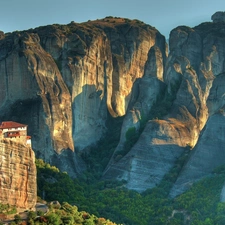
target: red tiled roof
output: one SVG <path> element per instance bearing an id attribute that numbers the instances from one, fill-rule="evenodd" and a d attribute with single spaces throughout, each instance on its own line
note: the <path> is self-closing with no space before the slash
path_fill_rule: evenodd
<path id="1" fill-rule="evenodd" d="M 21 124 L 16 122 L 10 121 L 5 121 L 0 124 L 0 129 L 15 128 L 23 127 L 27 127 L 27 125 Z"/>

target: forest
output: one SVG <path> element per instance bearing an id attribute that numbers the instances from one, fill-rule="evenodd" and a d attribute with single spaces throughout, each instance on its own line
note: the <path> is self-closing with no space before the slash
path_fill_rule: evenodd
<path id="1" fill-rule="evenodd" d="M 124 188 L 124 182 L 113 181 L 109 180 L 101 181 L 88 172 L 80 177 L 72 180 L 67 173 L 60 172 L 56 167 L 50 165 L 39 159 L 36 163 L 38 171 L 38 194 L 40 197 L 44 195 L 46 201 L 51 201 L 56 200 L 60 202 L 65 202 L 77 207 L 81 211 L 86 211 L 100 218 L 104 217 L 118 224 L 135 225 L 160 225 L 164 224 L 173 225 L 187 224 L 194 225 L 220 225 L 225 224 L 225 203 L 220 201 L 220 195 L 225 179 L 225 166 L 219 167 L 209 176 L 194 184 L 188 191 L 173 199 L 169 198 L 169 191 L 172 184 L 171 177 L 174 177 L 174 170 L 167 174 L 160 184 L 156 187 L 140 193 Z M 93 221 L 87 224 L 97 224 Z"/>

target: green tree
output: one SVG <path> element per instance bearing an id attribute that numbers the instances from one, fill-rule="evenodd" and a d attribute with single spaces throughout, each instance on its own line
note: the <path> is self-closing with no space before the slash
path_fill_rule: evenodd
<path id="1" fill-rule="evenodd" d="M 33 211 L 29 211 L 28 214 L 28 219 L 34 220 L 37 216 L 37 213 Z"/>
<path id="2" fill-rule="evenodd" d="M 20 216 L 21 215 L 16 214 L 14 217 L 14 220 L 16 224 L 19 224 L 22 220 Z"/>
<path id="3" fill-rule="evenodd" d="M 64 225 L 73 225 L 74 224 L 74 220 L 73 216 L 64 216 L 63 218 L 62 216 L 62 221 Z"/>
<path id="4" fill-rule="evenodd" d="M 61 216 L 55 213 L 51 213 L 47 216 L 48 224 L 51 225 L 60 225 L 62 222 L 60 217 Z"/>

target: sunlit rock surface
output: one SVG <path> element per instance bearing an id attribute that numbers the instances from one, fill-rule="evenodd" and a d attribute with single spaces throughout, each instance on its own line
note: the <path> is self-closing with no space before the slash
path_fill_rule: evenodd
<path id="1" fill-rule="evenodd" d="M 157 185 L 162 179 L 173 167 L 177 159 L 190 147 L 193 152 L 181 172 L 171 192 L 171 197 L 181 193 L 192 183 L 213 171 L 215 167 L 223 163 L 223 151 L 220 146 L 223 142 L 223 129 L 225 48 L 224 13 L 219 12 L 212 16 L 213 22 L 207 22 L 193 28 L 180 26 L 172 30 L 170 34 L 168 55 L 165 39 L 156 29 L 137 20 L 108 17 L 104 19 L 79 24 L 74 22 L 67 25 L 50 25 L 24 31 L 5 34 L 0 31 L 0 116 L 1 120 L 14 120 L 29 125 L 29 131 L 32 136 L 33 147 L 37 156 L 52 164 L 58 165 L 61 170 L 66 170 L 72 177 L 85 170 L 85 165 L 78 155 L 100 140 L 112 125 L 106 123 L 109 117 L 124 117 L 120 135 L 120 140 L 110 161 L 104 172 L 103 179 L 113 178 L 127 181 L 127 187 L 140 192 Z M 138 135 L 137 141 L 125 155 L 117 155 L 122 151 L 127 140 L 126 134 L 131 129 L 135 130 Z"/>
<path id="2" fill-rule="evenodd" d="M 33 150 L 29 147 L 22 144 L 11 141 L 5 140 L 1 140 L 0 143 L 0 202 L 3 204 L 8 204 L 18 207 L 16 208 L 30 209 L 34 209 L 36 203 L 37 195 L 36 171 L 35 160 L 35 156 Z"/>
<path id="3" fill-rule="evenodd" d="M 221 166 L 225 164 L 225 149 L 221 146 L 224 146 L 225 142 L 224 136 L 225 134 L 225 126 L 224 124 L 225 120 L 224 113 L 219 113 L 211 116 L 208 121 L 202 133 L 196 146 L 192 151 L 190 158 L 182 170 L 174 186 L 171 191 L 171 198 L 182 193 L 190 188 L 192 184 L 201 178 L 210 174 L 216 167 Z"/>
<path id="4" fill-rule="evenodd" d="M 0 84 L 0 114 L 2 120 L 7 119 L 15 120 L 28 124 L 32 135 L 33 148 L 36 152 L 37 156 L 42 158 L 46 161 L 60 166 L 61 170 L 74 168 L 74 174 L 83 169 L 77 164 L 84 165 L 73 151 L 75 146 L 77 152 L 97 142 L 107 130 L 106 123 L 108 112 L 114 117 L 125 115 L 129 103 L 134 82 L 138 79 L 143 77 L 146 61 L 150 60 L 154 68 L 152 70 L 162 80 L 163 70 L 161 60 L 165 59 L 166 40 L 156 29 L 137 20 L 131 20 L 119 18 L 107 18 L 80 24 L 73 22 L 67 25 L 51 25 L 25 31 L 1 34 L 0 47 L 0 74 L 2 82 Z M 148 60 L 151 47 L 152 57 Z M 67 158 L 73 159 L 67 162 Z M 72 169 L 69 174 L 73 173 Z"/>
<path id="5" fill-rule="evenodd" d="M 141 134 L 137 142 L 127 154 L 118 161 L 112 159 L 104 174 L 105 178 L 114 177 L 118 179 L 123 179 L 127 181 L 127 187 L 141 192 L 147 189 L 155 186 L 162 180 L 163 176 L 173 168 L 175 162 L 184 151 L 186 146 L 193 148 L 191 156 L 179 175 L 171 193 L 173 197 L 187 189 L 192 183 L 209 174 L 218 166 L 225 163 L 221 147 L 223 142 L 223 131 L 224 83 L 224 47 L 225 42 L 224 35 L 224 22 L 219 23 L 204 23 L 194 28 L 182 26 L 171 31 L 170 35 L 169 44 L 170 50 L 164 71 L 163 81 L 168 85 L 168 92 L 175 94 L 172 106 L 162 120 L 153 120 L 148 122 L 144 130 Z M 123 144 L 126 140 L 123 134 L 121 137 Z M 123 149 L 122 143 L 119 148 Z"/>

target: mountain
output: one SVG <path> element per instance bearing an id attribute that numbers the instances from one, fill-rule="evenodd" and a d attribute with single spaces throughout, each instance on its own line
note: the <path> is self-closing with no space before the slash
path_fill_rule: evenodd
<path id="1" fill-rule="evenodd" d="M 183 167 L 171 191 L 171 196 L 175 196 L 181 193 L 188 188 L 197 180 L 209 174 L 215 168 L 225 163 L 223 155 L 224 151 L 222 147 L 224 143 L 224 128 L 223 124 L 224 116 L 223 88 L 224 74 L 224 36 L 224 21 L 217 21 L 200 24 L 198 27 L 191 28 L 183 26 L 178 27 L 170 32 L 169 47 L 170 47 L 164 74 L 164 81 L 167 86 L 166 94 L 161 100 L 161 104 L 158 105 L 158 111 L 162 112 L 162 106 L 168 104 L 168 95 L 173 95 L 173 100 L 171 106 L 161 119 L 151 119 L 147 123 L 137 142 L 125 156 L 117 162 L 112 162 L 105 172 L 105 176 L 115 177 L 118 179 L 123 179 L 127 181 L 127 187 L 139 191 L 143 191 L 150 187 L 156 186 L 166 174 L 173 168 L 175 163 L 180 157 L 184 155 L 187 147 L 191 149 L 190 155 L 184 167 Z M 129 109 L 132 111 L 135 107 L 135 105 Z M 135 104 L 140 103 L 138 98 Z"/>
<path id="2" fill-rule="evenodd" d="M 159 50 L 163 49 L 160 58 L 165 59 L 165 50 L 166 46 L 165 39 L 156 29 L 137 20 L 133 21 L 119 18 L 104 18 L 106 19 L 79 24 L 73 22 L 64 26 L 55 24 L 26 31 L 9 33 L 1 36 L 0 68 L 2 80 L 1 84 L 0 111 L 2 120 L 10 118 L 24 122 L 29 125 L 33 146 L 37 156 L 44 158 L 46 162 L 56 163 L 59 168 L 67 170 L 73 177 L 82 170 L 83 164 L 74 152 L 74 144 L 77 152 L 97 142 L 106 131 L 106 122 L 109 112 L 112 117 L 122 116 L 125 114 L 130 98 L 133 82 L 143 76 L 143 69 L 147 60 L 149 51 L 153 46 Z M 158 68 L 161 77 L 163 66 Z"/>
<path id="3" fill-rule="evenodd" d="M 0 34 L 0 114 L 1 120 L 15 120 L 29 125 L 29 132 L 32 137 L 32 146 L 37 156 L 67 172 L 74 178 L 87 168 L 80 156 L 84 151 L 88 154 L 90 147 L 98 143 L 114 125 L 109 123 L 110 118 L 124 118 L 121 129 L 119 142 L 103 174 L 104 179 L 112 179 L 125 180 L 127 188 L 136 190 L 140 192 L 157 185 L 161 180 L 174 166 L 177 161 L 187 153 L 188 158 L 178 177 L 171 191 L 171 196 L 175 196 L 188 188 L 190 184 L 213 171 L 214 168 L 225 163 L 224 151 L 221 147 L 224 143 L 224 99 L 223 83 L 225 79 L 224 72 L 225 47 L 224 13 L 219 12 L 212 16 L 213 22 L 203 23 L 193 28 L 182 26 L 176 28 L 171 31 L 169 41 L 169 52 L 164 36 L 155 28 L 140 21 L 111 17 L 79 24 L 74 22 L 67 25 L 60 25 L 56 24 L 23 31 L 4 34 Z"/>

